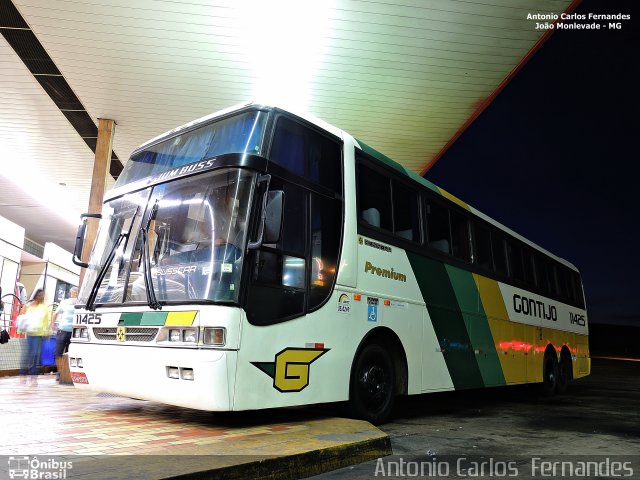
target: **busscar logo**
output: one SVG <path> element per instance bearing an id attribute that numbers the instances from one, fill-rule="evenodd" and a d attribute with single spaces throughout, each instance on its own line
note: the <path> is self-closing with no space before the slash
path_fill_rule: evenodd
<path id="1" fill-rule="evenodd" d="M 288 347 L 276 354 L 274 362 L 250 362 L 257 368 L 273 379 L 273 387 L 277 390 L 284 393 L 293 392 L 300 392 L 309 385 L 310 369 L 310 365 L 320 357 L 331 349 L 321 348 L 294 348 Z"/>

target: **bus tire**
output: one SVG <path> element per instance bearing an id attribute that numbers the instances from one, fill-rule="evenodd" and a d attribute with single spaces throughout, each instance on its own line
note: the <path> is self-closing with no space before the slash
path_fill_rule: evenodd
<path id="1" fill-rule="evenodd" d="M 558 363 L 557 358 L 554 352 L 547 351 L 545 354 L 543 364 L 543 381 L 541 390 L 544 396 L 552 396 L 557 392 L 558 378 Z"/>
<path id="2" fill-rule="evenodd" d="M 557 385 L 556 390 L 558 394 L 564 394 L 568 390 L 569 384 L 572 379 L 573 375 L 573 371 L 571 355 L 566 351 L 563 350 L 560 361 L 558 367 L 558 372 Z"/>
<path id="3" fill-rule="evenodd" d="M 374 424 L 384 423 L 390 416 L 395 402 L 395 390 L 396 380 L 393 359 L 387 350 L 379 344 L 368 344 L 360 352 L 355 362 L 350 387 L 350 408 L 353 415 Z"/>

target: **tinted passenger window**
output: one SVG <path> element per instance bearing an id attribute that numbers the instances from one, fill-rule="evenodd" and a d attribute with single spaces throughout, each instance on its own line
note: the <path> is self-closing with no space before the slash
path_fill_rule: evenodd
<path id="1" fill-rule="evenodd" d="M 291 172 L 304 177 L 313 182 L 324 186 L 334 191 L 341 191 L 341 147 L 338 142 L 285 117 L 279 117 L 270 153 L 270 160 Z"/>
<path id="2" fill-rule="evenodd" d="M 480 266 L 487 269 L 493 269 L 492 253 L 491 248 L 491 235 L 489 229 L 483 226 L 475 224 L 474 229 L 475 263 Z"/>
<path id="3" fill-rule="evenodd" d="M 427 240 L 430 248 L 440 252 L 450 254 L 451 250 L 449 223 L 449 213 L 447 208 L 435 203 L 430 202 L 427 206 Z"/>
<path id="4" fill-rule="evenodd" d="M 549 264 L 547 259 L 539 254 L 535 254 L 535 271 L 536 281 L 537 287 L 543 291 L 543 293 L 548 295 L 551 291 L 551 284 L 549 274 Z"/>
<path id="5" fill-rule="evenodd" d="M 388 177 L 363 165 L 358 165 L 358 201 L 359 217 L 364 223 L 374 227 L 392 231 L 392 217 L 391 200 L 390 181 Z"/>
<path id="6" fill-rule="evenodd" d="M 471 261 L 470 239 L 469 232 L 469 224 L 467 219 L 462 215 L 456 212 L 450 211 L 451 225 L 452 252 L 455 257 L 467 261 Z"/>
<path id="7" fill-rule="evenodd" d="M 524 278 L 525 282 L 529 288 L 533 288 L 535 284 L 534 270 L 533 259 L 533 254 L 526 246 L 523 250 L 523 256 Z"/>
<path id="8" fill-rule="evenodd" d="M 508 247 L 509 261 L 510 271 L 512 278 L 518 281 L 524 281 L 525 277 L 523 263 L 522 249 L 519 243 L 513 240 L 508 240 Z"/>
<path id="9" fill-rule="evenodd" d="M 420 242 L 419 212 L 418 193 L 395 180 L 392 182 L 393 188 L 393 203 L 394 233 L 398 236 L 410 240 Z"/>
<path id="10" fill-rule="evenodd" d="M 491 234 L 492 248 L 494 264 L 496 272 L 504 275 L 508 274 L 507 260 L 506 247 L 505 239 L 499 234 L 495 230 Z"/>

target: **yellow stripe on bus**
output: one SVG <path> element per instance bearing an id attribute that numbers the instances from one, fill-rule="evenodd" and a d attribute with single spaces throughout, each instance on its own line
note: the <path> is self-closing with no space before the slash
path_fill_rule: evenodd
<path id="1" fill-rule="evenodd" d="M 469 210 L 469 206 L 464 202 L 450 193 L 443 189 L 439 187 L 438 188 L 438 189 L 441 195 L 462 207 L 466 210 Z"/>
<path id="2" fill-rule="evenodd" d="M 508 314 L 497 282 L 488 278 L 474 274 L 473 276 L 479 292 L 482 304 L 486 314 L 496 349 L 499 358 L 506 383 L 520 383 L 525 381 L 525 370 L 522 364 L 522 359 L 519 358 L 520 352 L 509 349 L 501 348 L 502 343 L 513 341 L 514 335 L 522 332 L 515 332 L 512 324 L 508 320 Z"/>
<path id="3" fill-rule="evenodd" d="M 184 312 L 169 312 L 164 325 L 173 326 L 177 326 L 192 325 L 197 313 L 196 311 L 188 311 Z"/>

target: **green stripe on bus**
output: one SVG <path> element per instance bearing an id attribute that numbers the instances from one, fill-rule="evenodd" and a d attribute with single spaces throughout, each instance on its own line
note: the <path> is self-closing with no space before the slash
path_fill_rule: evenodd
<path id="1" fill-rule="evenodd" d="M 446 264 L 446 269 L 454 289 L 458 304 L 463 313 L 465 325 L 471 342 L 470 356 L 477 362 L 485 386 L 503 385 L 506 383 L 486 314 L 481 302 L 478 289 L 471 273 Z"/>
<path id="2" fill-rule="evenodd" d="M 121 313 L 118 324 L 120 326 L 136 326 L 140 325 L 140 321 L 141 321 L 143 313 L 137 312 L 139 313 Z"/>
<path id="3" fill-rule="evenodd" d="M 168 312 L 137 312 L 133 313 L 121 313 L 118 325 L 120 326 L 160 326 L 164 325 L 168 314 Z"/>
<path id="4" fill-rule="evenodd" d="M 484 383 L 477 363 L 471 355 L 469 335 L 447 271 L 443 263 L 412 253 L 406 252 L 425 302 L 437 337 L 441 347 L 444 351 L 443 355 L 455 389 L 482 387 Z"/>
<path id="5" fill-rule="evenodd" d="M 371 147 L 360 140 L 356 139 L 362 150 L 369 155 L 375 158 L 381 162 L 410 177 L 415 181 L 438 193 L 440 193 L 436 186 L 427 180 L 388 157 L 382 153 Z"/>
<path id="6" fill-rule="evenodd" d="M 164 325 L 168 314 L 168 312 L 145 312 L 142 317 L 140 325 L 147 326 L 160 326 Z"/>

